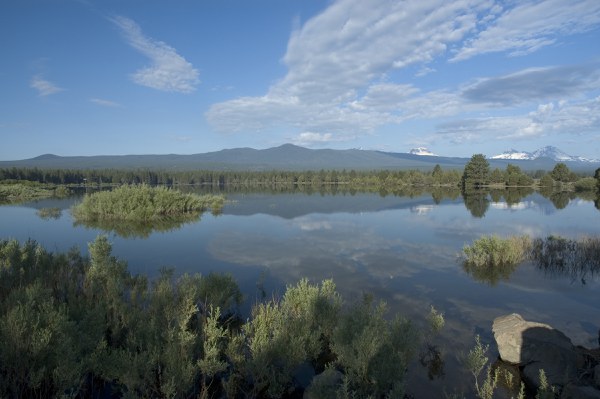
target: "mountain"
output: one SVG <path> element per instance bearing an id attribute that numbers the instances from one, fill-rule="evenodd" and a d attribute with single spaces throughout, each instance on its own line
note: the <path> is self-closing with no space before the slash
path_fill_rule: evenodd
<path id="1" fill-rule="evenodd" d="M 446 157 L 438 156 L 423 148 L 417 148 L 409 153 L 400 153 L 355 149 L 342 150 L 326 149 L 310 149 L 290 144 L 266 149 L 240 148 L 228 149 L 212 152 L 187 155 L 136 155 L 64 156 L 48 154 L 29 159 L 10 161 L 0 161 L 0 168 L 79 169 L 140 169 L 188 171 L 193 170 L 259 171 L 282 170 L 319 170 L 323 169 L 370 170 L 388 169 L 392 170 L 409 169 L 432 170 L 437 163 L 444 169 L 462 170 L 470 158 Z M 547 147 L 544 153 L 540 150 L 538 157 L 531 155 L 526 159 L 496 158 L 489 159 L 490 167 L 504 169 L 510 163 L 517 165 L 524 170 L 551 170 L 557 161 L 548 157 L 552 149 Z M 566 161 L 563 156 L 559 161 L 567 163 L 569 168 L 574 171 L 591 171 L 600 166 L 600 162 L 595 164 L 577 157 L 571 157 L 572 161 Z"/>
<path id="2" fill-rule="evenodd" d="M 509 150 L 504 152 L 504 153 L 497 155 L 491 157 L 491 159 L 497 159 L 518 160 L 529 160 L 533 159 L 532 157 L 532 153 L 520 151 L 513 149 Z"/>
<path id="3" fill-rule="evenodd" d="M 437 156 L 437 155 L 429 151 L 427 148 L 423 147 L 416 147 L 418 148 L 411 149 L 408 154 L 423 156 Z"/>
<path id="4" fill-rule="evenodd" d="M 546 158 L 558 162 L 571 162 L 598 163 L 600 160 L 590 159 L 578 156 L 573 156 L 568 154 L 554 146 L 546 146 L 533 152 L 517 151 L 519 150 L 512 149 L 498 155 L 492 156 L 491 159 L 518 160 L 534 160 L 542 158 Z"/>

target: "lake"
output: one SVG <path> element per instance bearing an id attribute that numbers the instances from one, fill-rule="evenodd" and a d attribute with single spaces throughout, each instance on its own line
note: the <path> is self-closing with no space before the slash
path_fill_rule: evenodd
<path id="1" fill-rule="evenodd" d="M 426 358 L 411 365 L 408 391 L 417 397 L 436 396 L 458 392 L 472 393 L 472 379 L 459 365 L 460 356 L 472 347 L 476 333 L 490 346 L 490 358 L 497 356 L 491 329 L 493 318 L 516 311 L 526 319 L 547 323 L 563 331 L 577 344 L 596 347 L 600 325 L 600 279 L 598 271 L 581 274 L 545 272 L 530 263 L 523 264 L 506 280 L 475 279 L 464 271 L 459 258 L 462 247 L 483 235 L 495 233 L 501 236 L 525 234 L 542 238 L 553 235 L 575 238 L 600 234 L 600 213 L 592 201 L 565 195 L 546 198 L 538 193 L 475 195 L 463 200 L 461 195 L 419 193 L 408 196 L 383 195 L 366 193 L 288 193 L 234 192 L 227 194 L 228 202 L 220 215 L 205 214 L 196 222 L 167 227 L 165 231 L 123 232 L 108 231 L 115 256 L 127 261 L 131 272 L 156 276 L 162 266 L 174 267 L 176 274 L 220 272 L 232 273 L 245 294 L 246 302 L 241 312 L 248 314 L 252 302 L 281 294 L 286 286 L 306 277 L 314 282 L 331 277 L 346 300 L 359 300 L 365 292 L 388 303 L 391 314 L 398 312 L 423 327 L 431 305 L 445 315 L 446 325 L 440 336 L 431 340 L 444 363 Z M 74 223 L 68 209 L 80 196 L 61 200 L 53 199 L 15 205 L 0 206 L 0 239 L 15 238 L 21 241 L 31 238 L 53 251 L 66 251 L 75 246 L 87 254 L 87 244 L 104 231 Z M 63 212 L 44 218 L 37 215 L 40 208 L 59 208 Z"/>

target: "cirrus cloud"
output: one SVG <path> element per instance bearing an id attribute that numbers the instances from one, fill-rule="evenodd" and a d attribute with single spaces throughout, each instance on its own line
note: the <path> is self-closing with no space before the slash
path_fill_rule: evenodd
<path id="1" fill-rule="evenodd" d="M 190 93 L 196 90 L 196 86 L 200 83 L 198 76 L 199 72 L 172 47 L 163 42 L 152 39 L 144 35 L 139 25 L 131 19 L 121 16 L 117 16 L 110 19 L 115 25 L 119 27 L 129 45 L 147 57 L 148 57 L 152 64 L 137 71 L 131 75 L 132 80 L 137 84 L 163 91 L 171 92 Z"/>
<path id="2" fill-rule="evenodd" d="M 66 90 L 43 78 L 42 75 L 35 75 L 30 82 L 30 87 L 36 89 L 38 92 L 38 96 L 42 97 L 58 93 L 59 92 Z"/>

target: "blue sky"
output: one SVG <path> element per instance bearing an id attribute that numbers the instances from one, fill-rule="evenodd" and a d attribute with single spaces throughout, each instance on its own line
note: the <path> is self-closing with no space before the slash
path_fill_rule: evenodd
<path id="1" fill-rule="evenodd" d="M 69 155 L 198 153 L 238 147 L 264 148 L 292 143 L 311 148 L 358 148 L 405 152 L 420 145 L 444 156 L 494 155 L 511 148 L 529 152 L 550 144 L 570 154 L 600 159 L 600 4 L 599 0 L 502 1 L 480 0 L 434 1 L 349 0 L 329 1 L 305 0 L 164 0 L 8 0 L 0 2 L 0 138 L 0 160 L 23 159 L 46 153 Z"/>

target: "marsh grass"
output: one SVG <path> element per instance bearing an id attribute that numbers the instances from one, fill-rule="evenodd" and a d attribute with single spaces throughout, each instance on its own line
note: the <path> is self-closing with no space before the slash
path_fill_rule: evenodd
<path id="1" fill-rule="evenodd" d="M 532 240 L 527 236 L 512 236 L 505 239 L 495 235 L 490 236 L 484 236 L 474 241 L 472 245 L 467 245 L 463 247 L 464 260 L 463 265 L 465 270 L 477 280 L 487 282 L 493 285 L 497 284 L 500 280 L 507 280 L 519 264 L 527 259 L 530 250 L 532 246 Z"/>
<path id="2" fill-rule="evenodd" d="M 584 237 L 577 240 L 569 239 L 557 236 L 550 236 L 545 239 L 538 238 L 533 240 L 531 254 L 531 258 L 535 265 L 545 273 L 550 275 L 563 276 L 568 276 L 573 280 L 580 279 L 584 284 L 586 279 L 594 276 L 600 273 L 600 237 Z"/>
<path id="3" fill-rule="evenodd" d="M 14 184 L 0 184 L 0 203 L 11 203 L 20 202 L 51 197 L 55 195 L 55 190 L 50 189 L 37 184 L 28 184 L 16 183 Z"/>
<path id="4" fill-rule="evenodd" d="M 189 193 L 185 194 L 163 186 L 153 187 L 146 185 L 136 185 L 134 186 L 122 186 L 110 191 L 101 191 L 85 196 L 82 202 L 72 207 L 72 214 L 77 222 L 82 222 L 114 220 L 144 222 L 184 216 L 197 217 L 203 212 L 209 209 L 218 214 L 224 203 L 224 197 L 213 195 L 205 195 L 201 196 Z"/>
<path id="5" fill-rule="evenodd" d="M 54 207 L 52 208 L 42 208 L 37 211 L 37 215 L 42 219 L 46 220 L 55 219 L 59 219 L 62 215 L 62 210 L 59 208 Z"/>

